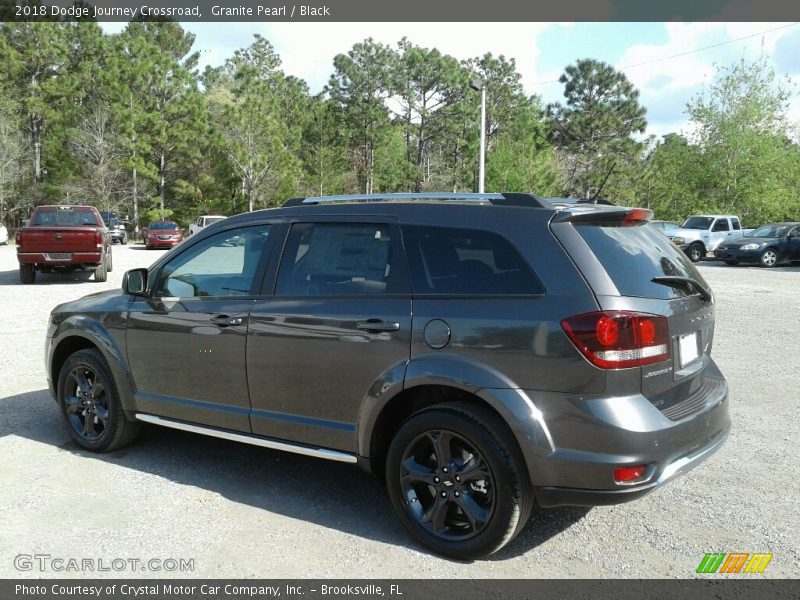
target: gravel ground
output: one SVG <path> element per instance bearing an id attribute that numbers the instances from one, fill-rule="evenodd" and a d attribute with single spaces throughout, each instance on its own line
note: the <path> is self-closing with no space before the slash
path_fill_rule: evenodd
<path id="1" fill-rule="evenodd" d="M 800 301 L 800 268 L 735 268 L 706 263 L 700 269 L 716 291 L 717 329 L 714 356 L 730 383 L 733 432 L 722 450 L 695 470 L 639 501 L 614 507 L 538 510 L 523 533 L 508 547 L 488 560 L 472 563 L 451 561 L 432 556 L 408 540 L 378 483 L 355 468 L 150 426 L 133 445 L 110 455 L 94 455 L 78 449 L 69 439 L 47 390 L 42 358 L 47 317 L 52 306 L 96 291 L 119 287 L 124 269 L 149 265 L 160 253 L 131 246 L 114 248 L 115 270 L 102 285 L 84 276 L 40 275 L 35 286 L 19 285 L 14 247 L 0 247 L 0 561 L 0 578 L 26 575 L 14 568 L 15 555 L 41 553 L 66 558 L 194 559 L 194 573 L 146 573 L 153 576 L 332 578 L 339 577 L 434 578 L 447 577 L 690 577 L 706 551 L 774 552 L 765 577 L 800 577 L 797 474 L 800 455 L 798 352 Z M 82 572 L 32 572 L 32 576 L 83 576 Z M 143 577 L 144 572 L 104 574 Z"/>

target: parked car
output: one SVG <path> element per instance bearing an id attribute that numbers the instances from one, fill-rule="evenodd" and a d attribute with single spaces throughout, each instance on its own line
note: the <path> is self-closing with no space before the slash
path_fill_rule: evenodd
<path id="1" fill-rule="evenodd" d="M 28 224 L 17 231 L 16 235 L 17 255 L 22 283 L 27 284 L 34 283 L 37 271 L 48 272 L 59 270 L 82 270 L 93 271 L 95 281 L 104 282 L 113 266 L 111 248 L 108 232 L 99 213 L 93 206 L 40 206 L 35 208 Z"/>
<path id="2" fill-rule="evenodd" d="M 100 211 L 100 215 L 109 231 L 110 238 L 112 243 L 119 243 L 122 245 L 127 245 L 128 241 L 128 234 L 124 224 L 120 220 L 116 212 Z"/>
<path id="3" fill-rule="evenodd" d="M 147 249 L 158 248 L 171 248 L 183 241 L 183 231 L 178 224 L 172 221 L 158 221 L 150 224 L 144 231 L 144 240 Z"/>
<path id="4" fill-rule="evenodd" d="M 391 194 L 295 199 L 280 208 L 238 215 L 197 235 L 147 268 L 128 271 L 120 293 L 90 296 L 54 308 L 47 335 L 47 378 L 71 436 L 84 449 L 110 452 L 132 441 L 143 422 L 361 466 L 384 479 L 394 508 L 411 535 L 434 551 L 461 559 L 481 557 L 500 549 L 523 528 L 536 500 L 540 506 L 614 504 L 639 498 L 701 462 L 721 446 L 729 431 L 728 385 L 710 355 L 714 331 L 714 300 L 706 282 L 683 253 L 648 224 L 649 210 L 564 202 L 556 204 L 528 194 Z"/>
<path id="5" fill-rule="evenodd" d="M 759 227 L 739 240 L 723 243 L 717 249 L 715 255 L 730 265 L 735 265 L 741 262 L 746 263 L 756 263 L 764 267 L 773 267 L 783 262 L 793 262 L 800 261 L 800 223 L 795 222 L 769 224 Z"/>
<path id="6" fill-rule="evenodd" d="M 0 245 L 6 245 L 8 242 L 8 231 L 5 225 L 4 224 L 0 224 Z"/>
<path id="7" fill-rule="evenodd" d="M 218 215 L 206 215 L 199 217 L 195 223 L 190 224 L 189 228 L 186 234 L 186 237 L 193 235 L 209 225 L 223 220 L 228 217 Z"/>
<path id="8" fill-rule="evenodd" d="M 668 221 L 660 220 L 654 220 L 650 223 L 658 229 L 663 232 L 666 236 L 671 238 L 675 233 L 681 226 L 677 223 Z"/>
<path id="9" fill-rule="evenodd" d="M 673 242 L 685 252 L 692 262 L 697 262 L 707 257 L 709 252 L 714 252 L 721 243 L 741 238 L 743 234 L 739 218 L 731 215 L 698 215 L 690 217 L 682 224 L 681 228 L 671 234 Z"/>

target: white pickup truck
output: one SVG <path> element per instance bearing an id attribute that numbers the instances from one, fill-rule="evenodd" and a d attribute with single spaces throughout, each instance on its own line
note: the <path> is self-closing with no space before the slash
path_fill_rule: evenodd
<path id="1" fill-rule="evenodd" d="M 743 232 L 740 220 L 737 216 L 729 215 L 695 215 L 686 219 L 681 228 L 670 233 L 671 240 L 684 251 L 692 262 L 697 262 L 708 256 L 708 252 L 713 252 L 721 243 L 743 237 Z"/>
<path id="2" fill-rule="evenodd" d="M 223 220 L 227 217 L 218 215 L 205 215 L 199 217 L 195 223 L 190 224 L 188 231 L 184 237 L 188 237 L 198 232 L 205 227 L 219 221 Z"/>

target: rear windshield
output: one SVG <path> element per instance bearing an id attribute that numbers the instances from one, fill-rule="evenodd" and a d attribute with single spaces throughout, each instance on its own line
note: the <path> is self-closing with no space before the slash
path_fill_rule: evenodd
<path id="1" fill-rule="evenodd" d="M 153 223 L 149 225 L 148 230 L 173 230 L 178 229 L 178 225 L 173 222 L 161 222 L 157 223 Z"/>
<path id="2" fill-rule="evenodd" d="M 603 265 L 621 295 L 654 298 L 668 299 L 688 295 L 685 290 L 651 282 L 653 278 L 664 276 L 685 276 L 694 278 L 706 287 L 705 281 L 682 251 L 648 223 L 632 226 L 612 226 L 578 225 L 576 229 Z"/>
<path id="3" fill-rule="evenodd" d="M 210 217 L 205 219 L 205 226 L 207 226 L 225 219 L 225 217 Z"/>
<path id="4" fill-rule="evenodd" d="M 67 208 L 58 208 L 60 209 L 43 210 L 39 210 L 30 224 L 32 226 L 97 226 L 98 222 L 94 212 L 90 210 Z"/>

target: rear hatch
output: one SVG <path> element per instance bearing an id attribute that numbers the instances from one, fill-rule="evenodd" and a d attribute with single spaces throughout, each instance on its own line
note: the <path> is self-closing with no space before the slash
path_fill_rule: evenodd
<path id="1" fill-rule="evenodd" d="M 610 384 L 633 385 L 671 420 L 681 420 L 704 408 L 708 402 L 718 397 L 715 387 L 725 383 L 715 375 L 717 368 L 708 369 L 714 333 L 714 300 L 706 281 L 684 254 L 648 221 L 653 213 L 645 209 L 593 208 L 568 209 L 555 215 L 551 223 L 551 229 L 570 255 L 594 292 L 601 311 L 619 319 L 620 327 L 627 323 L 648 328 L 640 357 L 641 367 L 633 360 L 618 363 L 625 367 L 617 370 L 612 363 L 609 378 Z M 614 356 L 614 347 L 611 343 L 605 353 Z M 638 373 L 636 377 L 625 376 L 620 372 Z M 635 356 L 628 352 L 616 352 L 626 357 Z M 598 328 L 603 324 L 596 320 Z"/>

